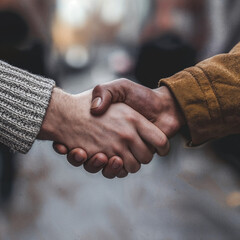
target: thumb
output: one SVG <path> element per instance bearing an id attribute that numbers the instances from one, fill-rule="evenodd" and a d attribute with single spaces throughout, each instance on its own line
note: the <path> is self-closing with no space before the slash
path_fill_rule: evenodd
<path id="1" fill-rule="evenodd" d="M 124 79 L 120 79 L 108 83 L 96 86 L 93 90 L 92 94 L 92 98 L 91 113 L 94 115 L 101 115 L 105 113 L 108 109 L 112 103 L 123 102 L 127 100 L 128 96 L 128 92 L 131 87 L 132 83 L 130 80 Z"/>
<path id="2" fill-rule="evenodd" d="M 90 110 L 93 115 L 101 115 L 105 113 L 110 106 L 112 102 L 112 95 L 110 91 L 108 90 L 106 85 L 98 85 L 93 89 L 92 96 L 91 110 Z"/>

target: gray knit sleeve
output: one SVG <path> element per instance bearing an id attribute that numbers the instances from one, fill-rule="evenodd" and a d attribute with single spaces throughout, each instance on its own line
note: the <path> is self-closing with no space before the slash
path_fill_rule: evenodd
<path id="1" fill-rule="evenodd" d="M 55 85 L 55 81 L 34 75 L 5 63 L 0 60 L 0 142 L 14 150 L 23 153 L 27 153 L 31 147 L 39 132 L 51 97 L 52 90 Z"/>

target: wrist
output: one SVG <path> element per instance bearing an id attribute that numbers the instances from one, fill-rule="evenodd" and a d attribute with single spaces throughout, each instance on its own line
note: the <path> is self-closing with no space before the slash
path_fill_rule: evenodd
<path id="1" fill-rule="evenodd" d="M 60 133 L 60 131 L 59 127 L 64 120 L 64 114 L 63 116 L 64 111 L 66 111 L 65 107 L 69 97 L 69 95 L 61 90 L 61 89 L 55 87 L 53 90 L 50 102 L 48 107 L 44 118 L 42 124 L 40 131 L 37 137 L 37 139 L 44 140 L 58 141 Z"/>
<path id="2" fill-rule="evenodd" d="M 175 119 L 174 120 L 172 124 L 172 129 L 174 129 L 173 133 L 175 133 L 173 135 L 181 128 L 186 125 L 186 121 L 183 113 L 175 97 L 167 86 L 162 86 L 154 90 L 157 93 L 158 97 L 158 101 L 161 102 L 162 109 L 160 110 L 166 112 L 165 116 L 171 119 Z"/>
<path id="3" fill-rule="evenodd" d="M 162 93 L 167 98 L 171 104 L 173 108 L 175 113 L 176 113 L 176 116 L 181 126 L 181 127 L 185 125 L 186 123 L 186 121 L 183 113 L 175 97 L 171 92 L 169 88 L 166 86 L 162 86 L 155 90 L 157 90 L 157 91 Z"/>

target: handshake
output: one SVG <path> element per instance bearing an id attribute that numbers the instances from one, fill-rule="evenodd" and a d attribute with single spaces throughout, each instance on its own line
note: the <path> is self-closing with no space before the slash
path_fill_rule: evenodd
<path id="1" fill-rule="evenodd" d="M 153 154 L 157 152 L 161 157 L 168 153 L 170 148 L 168 138 L 174 136 L 185 123 L 185 120 L 181 110 L 168 88 L 164 86 L 154 90 L 150 89 L 128 80 L 124 79 L 120 79 L 109 83 L 97 86 L 92 90 L 76 95 L 70 95 L 57 88 L 54 88 L 51 100 L 40 131 L 37 139 L 54 141 L 53 146 L 56 152 L 60 154 L 67 154 L 67 158 L 70 163 L 75 166 L 79 166 L 83 165 L 88 172 L 95 173 L 101 170 L 104 176 L 108 178 L 120 177 L 124 177 L 139 170 L 142 164 L 147 164 L 153 159 Z"/>

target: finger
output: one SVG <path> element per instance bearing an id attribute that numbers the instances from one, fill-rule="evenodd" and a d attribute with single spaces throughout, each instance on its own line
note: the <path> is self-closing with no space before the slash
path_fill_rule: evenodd
<path id="1" fill-rule="evenodd" d="M 117 176 L 119 178 L 124 178 L 128 176 L 128 172 L 124 169 L 126 168 L 122 168 L 122 169 Z"/>
<path id="2" fill-rule="evenodd" d="M 143 140 L 151 145 L 155 148 L 157 152 L 160 156 L 164 156 L 168 154 L 170 147 L 170 145 L 167 136 L 158 128 L 153 124 L 146 119 L 144 118 L 138 118 L 137 121 L 137 130 L 139 134 Z"/>
<path id="3" fill-rule="evenodd" d="M 92 98 L 91 113 L 94 115 L 101 115 L 106 112 L 109 107 L 112 103 L 121 102 L 125 102 L 125 101 L 128 96 L 127 92 L 131 89 L 133 82 L 129 80 L 125 79 L 121 79 L 113 81 L 112 82 L 96 86 L 93 90 L 92 94 Z"/>
<path id="4" fill-rule="evenodd" d="M 139 136 L 135 137 L 133 142 L 130 142 L 130 148 L 133 155 L 141 164 L 146 164 L 150 163 L 153 157 L 152 148 L 148 147 L 147 146 Z"/>
<path id="5" fill-rule="evenodd" d="M 93 89 L 92 96 L 91 113 L 94 115 L 101 115 L 105 113 L 111 104 L 112 102 L 112 97 L 111 93 L 107 90 L 105 86 L 102 86 L 98 85 Z"/>
<path id="6" fill-rule="evenodd" d="M 91 173 L 96 173 L 103 169 L 103 168 L 108 162 L 108 158 L 105 154 L 101 153 L 98 153 L 96 154 L 86 162 L 85 161 L 84 166 L 85 170 Z"/>
<path id="7" fill-rule="evenodd" d="M 68 153 L 68 149 L 65 145 L 55 142 L 53 142 L 53 148 L 55 151 L 56 152 L 61 155 L 66 155 Z"/>
<path id="8" fill-rule="evenodd" d="M 122 152 L 122 156 L 121 156 L 123 160 L 124 165 L 124 169 L 125 168 L 127 172 L 131 173 L 135 173 L 139 171 L 141 167 L 141 165 L 133 155 L 130 150 L 126 150 L 126 152 L 125 150 L 123 154 Z"/>
<path id="9" fill-rule="evenodd" d="M 148 119 L 156 119 L 156 112 L 159 108 L 159 96 L 153 90 L 138 84 L 126 79 L 120 79 L 105 84 L 99 85 L 94 88 L 92 92 L 92 100 L 91 113 L 94 115 L 101 115 L 106 112 L 110 105 L 113 103 L 121 102 L 126 104 L 141 114 Z"/>
<path id="10" fill-rule="evenodd" d="M 82 165 L 87 159 L 87 154 L 84 150 L 80 148 L 76 148 L 69 152 L 68 156 L 67 154 L 67 159 L 70 164 L 76 167 L 78 167 Z"/>
<path id="11" fill-rule="evenodd" d="M 120 174 L 120 173 L 123 168 L 123 161 L 120 157 L 116 156 L 115 156 L 111 158 L 110 158 L 108 163 L 104 168 L 102 172 L 103 176 L 110 179 L 114 178 Z"/>

